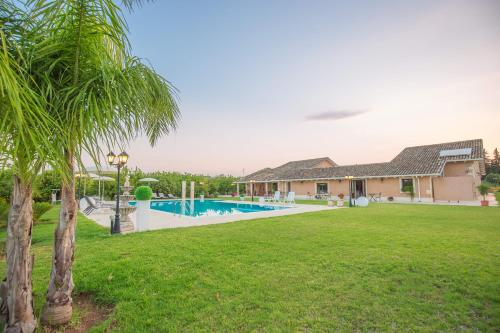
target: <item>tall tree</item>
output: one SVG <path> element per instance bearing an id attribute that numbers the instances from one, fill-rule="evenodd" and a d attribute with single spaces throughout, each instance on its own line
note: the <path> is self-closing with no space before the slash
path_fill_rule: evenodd
<path id="1" fill-rule="evenodd" d="M 13 170 L 13 189 L 11 195 L 6 244 L 7 274 L 2 286 L 2 308 L 7 311 L 5 332 L 33 332 L 36 324 L 33 308 L 32 285 L 32 271 L 33 259 L 30 252 L 31 244 L 31 232 L 33 220 L 32 203 L 32 188 L 35 177 L 45 161 L 57 159 L 58 153 L 49 140 L 55 132 L 57 123 L 52 121 L 46 109 L 45 100 L 37 92 L 28 70 L 30 65 L 26 57 L 28 47 L 32 44 L 30 38 L 34 28 L 28 15 L 12 2 L 0 0 L 0 165 L 2 169 L 8 165 Z"/>
<path id="2" fill-rule="evenodd" d="M 496 167 L 499 167 L 500 165 L 500 154 L 497 147 L 493 151 L 493 156 L 491 160 L 491 164 Z"/>
<path id="3" fill-rule="evenodd" d="M 488 174 L 490 170 L 491 165 L 491 161 L 489 157 L 489 155 L 486 149 L 484 147 L 483 150 L 483 154 L 484 158 L 485 170 L 486 174 Z"/>
<path id="4" fill-rule="evenodd" d="M 127 36 L 127 27 L 120 8 L 112 0 L 60 0 L 46 1 L 33 1 L 35 15 L 38 21 L 43 23 L 44 44 L 32 52 L 31 57 L 37 83 L 49 104 L 49 113 L 62 130 L 52 137 L 53 143 L 61 148 L 60 155 L 65 161 L 62 171 L 68 169 L 74 172 L 75 163 L 81 163 L 80 151 L 86 151 L 97 163 L 103 152 L 101 147 L 121 146 L 141 133 L 147 135 L 152 146 L 162 136 L 175 129 L 179 115 L 173 88 L 164 78 L 131 54 Z M 73 288 L 72 269 L 75 247 L 75 231 L 77 210 L 74 177 L 63 179 L 61 194 L 61 209 L 59 221 L 55 231 L 54 250 L 50 280 L 41 319 L 45 323 L 62 324 L 70 321 L 72 313 L 72 292 Z"/>

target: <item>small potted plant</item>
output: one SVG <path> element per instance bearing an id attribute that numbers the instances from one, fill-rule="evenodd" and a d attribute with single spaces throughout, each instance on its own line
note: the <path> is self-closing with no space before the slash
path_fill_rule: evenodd
<path id="1" fill-rule="evenodd" d="M 338 198 L 339 200 L 337 202 L 337 206 L 339 207 L 343 207 L 344 205 L 344 195 L 345 194 L 341 193 L 339 195 L 338 193 Z"/>
<path id="2" fill-rule="evenodd" d="M 148 219 L 151 201 L 152 196 L 153 194 L 152 189 L 148 186 L 140 186 L 134 191 L 136 201 L 136 205 L 137 209 L 136 214 L 136 230 L 140 231 L 149 230 L 149 223 Z"/>
<path id="3" fill-rule="evenodd" d="M 489 188 L 485 183 L 481 183 L 481 184 L 477 186 L 477 189 L 482 196 L 483 196 L 483 200 L 481 200 L 481 206 L 487 206 L 489 205 L 489 201 L 486 198 Z"/>

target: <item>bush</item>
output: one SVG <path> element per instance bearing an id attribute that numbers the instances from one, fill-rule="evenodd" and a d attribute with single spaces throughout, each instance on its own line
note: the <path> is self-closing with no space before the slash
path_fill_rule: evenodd
<path id="1" fill-rule="evenodd" d="M 147 186 L 139 186 L 135 191 L 135 196 L 136 200 L 143 201 L 151 200 L 153 193 L 151 187 Z"/>
<path id="2" fill-rule="evenodd" d="M 0 227 L 5 227 L 7 224 L 8 215 L 9 209 L 9 205 L 6 199 L 0 197 Z"/>
<path id="3" fill-rule="evenodd" d="M 485 181 L 490 184 L 494 186 L 499 185 L 500 183 L 500 174 L 494 173 L 490 173 L 485 177 Z"/>
<path id="4" fill-rule="evenodd" d="M 42 215 L 46 212 L 52 208 L 52 206 L 50 203 L 46 202 L 35 202 L 33 205 L 33 218 L 34 222 L 37 222 Z"/>

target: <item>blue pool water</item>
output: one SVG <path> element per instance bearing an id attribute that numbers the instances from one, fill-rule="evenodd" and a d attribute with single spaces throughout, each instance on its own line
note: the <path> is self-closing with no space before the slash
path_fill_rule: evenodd
<path id="1" fill-rule="evenodd" d="M 159 210 L 160 211 L 194 217 L 203 216 L 209 216 L 228 215 L 257 212 L 286 209 L 287 207 L 272 206 L 246 203 L 237 203 L 213 200 L 206 200 L 202 201 L 198 200 L 191 201 L 187 200 L 183 202 L 180 200 L 163 200 L 161 201 L 151 201 L 151 209 Z M 133 205 L 136 203 L 132 202 L 129 204 Z"/>

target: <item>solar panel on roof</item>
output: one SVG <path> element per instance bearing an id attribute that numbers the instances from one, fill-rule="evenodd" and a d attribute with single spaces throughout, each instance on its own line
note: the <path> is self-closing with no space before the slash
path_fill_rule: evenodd
<path id="1" fill-rule="evenodd" d="M 461 149 L 442 150 L 440 152 L 440 157 L 461 156 L 462 155 L 470 155 L 472 151 L 472 148 L 463 148 Z"/>

